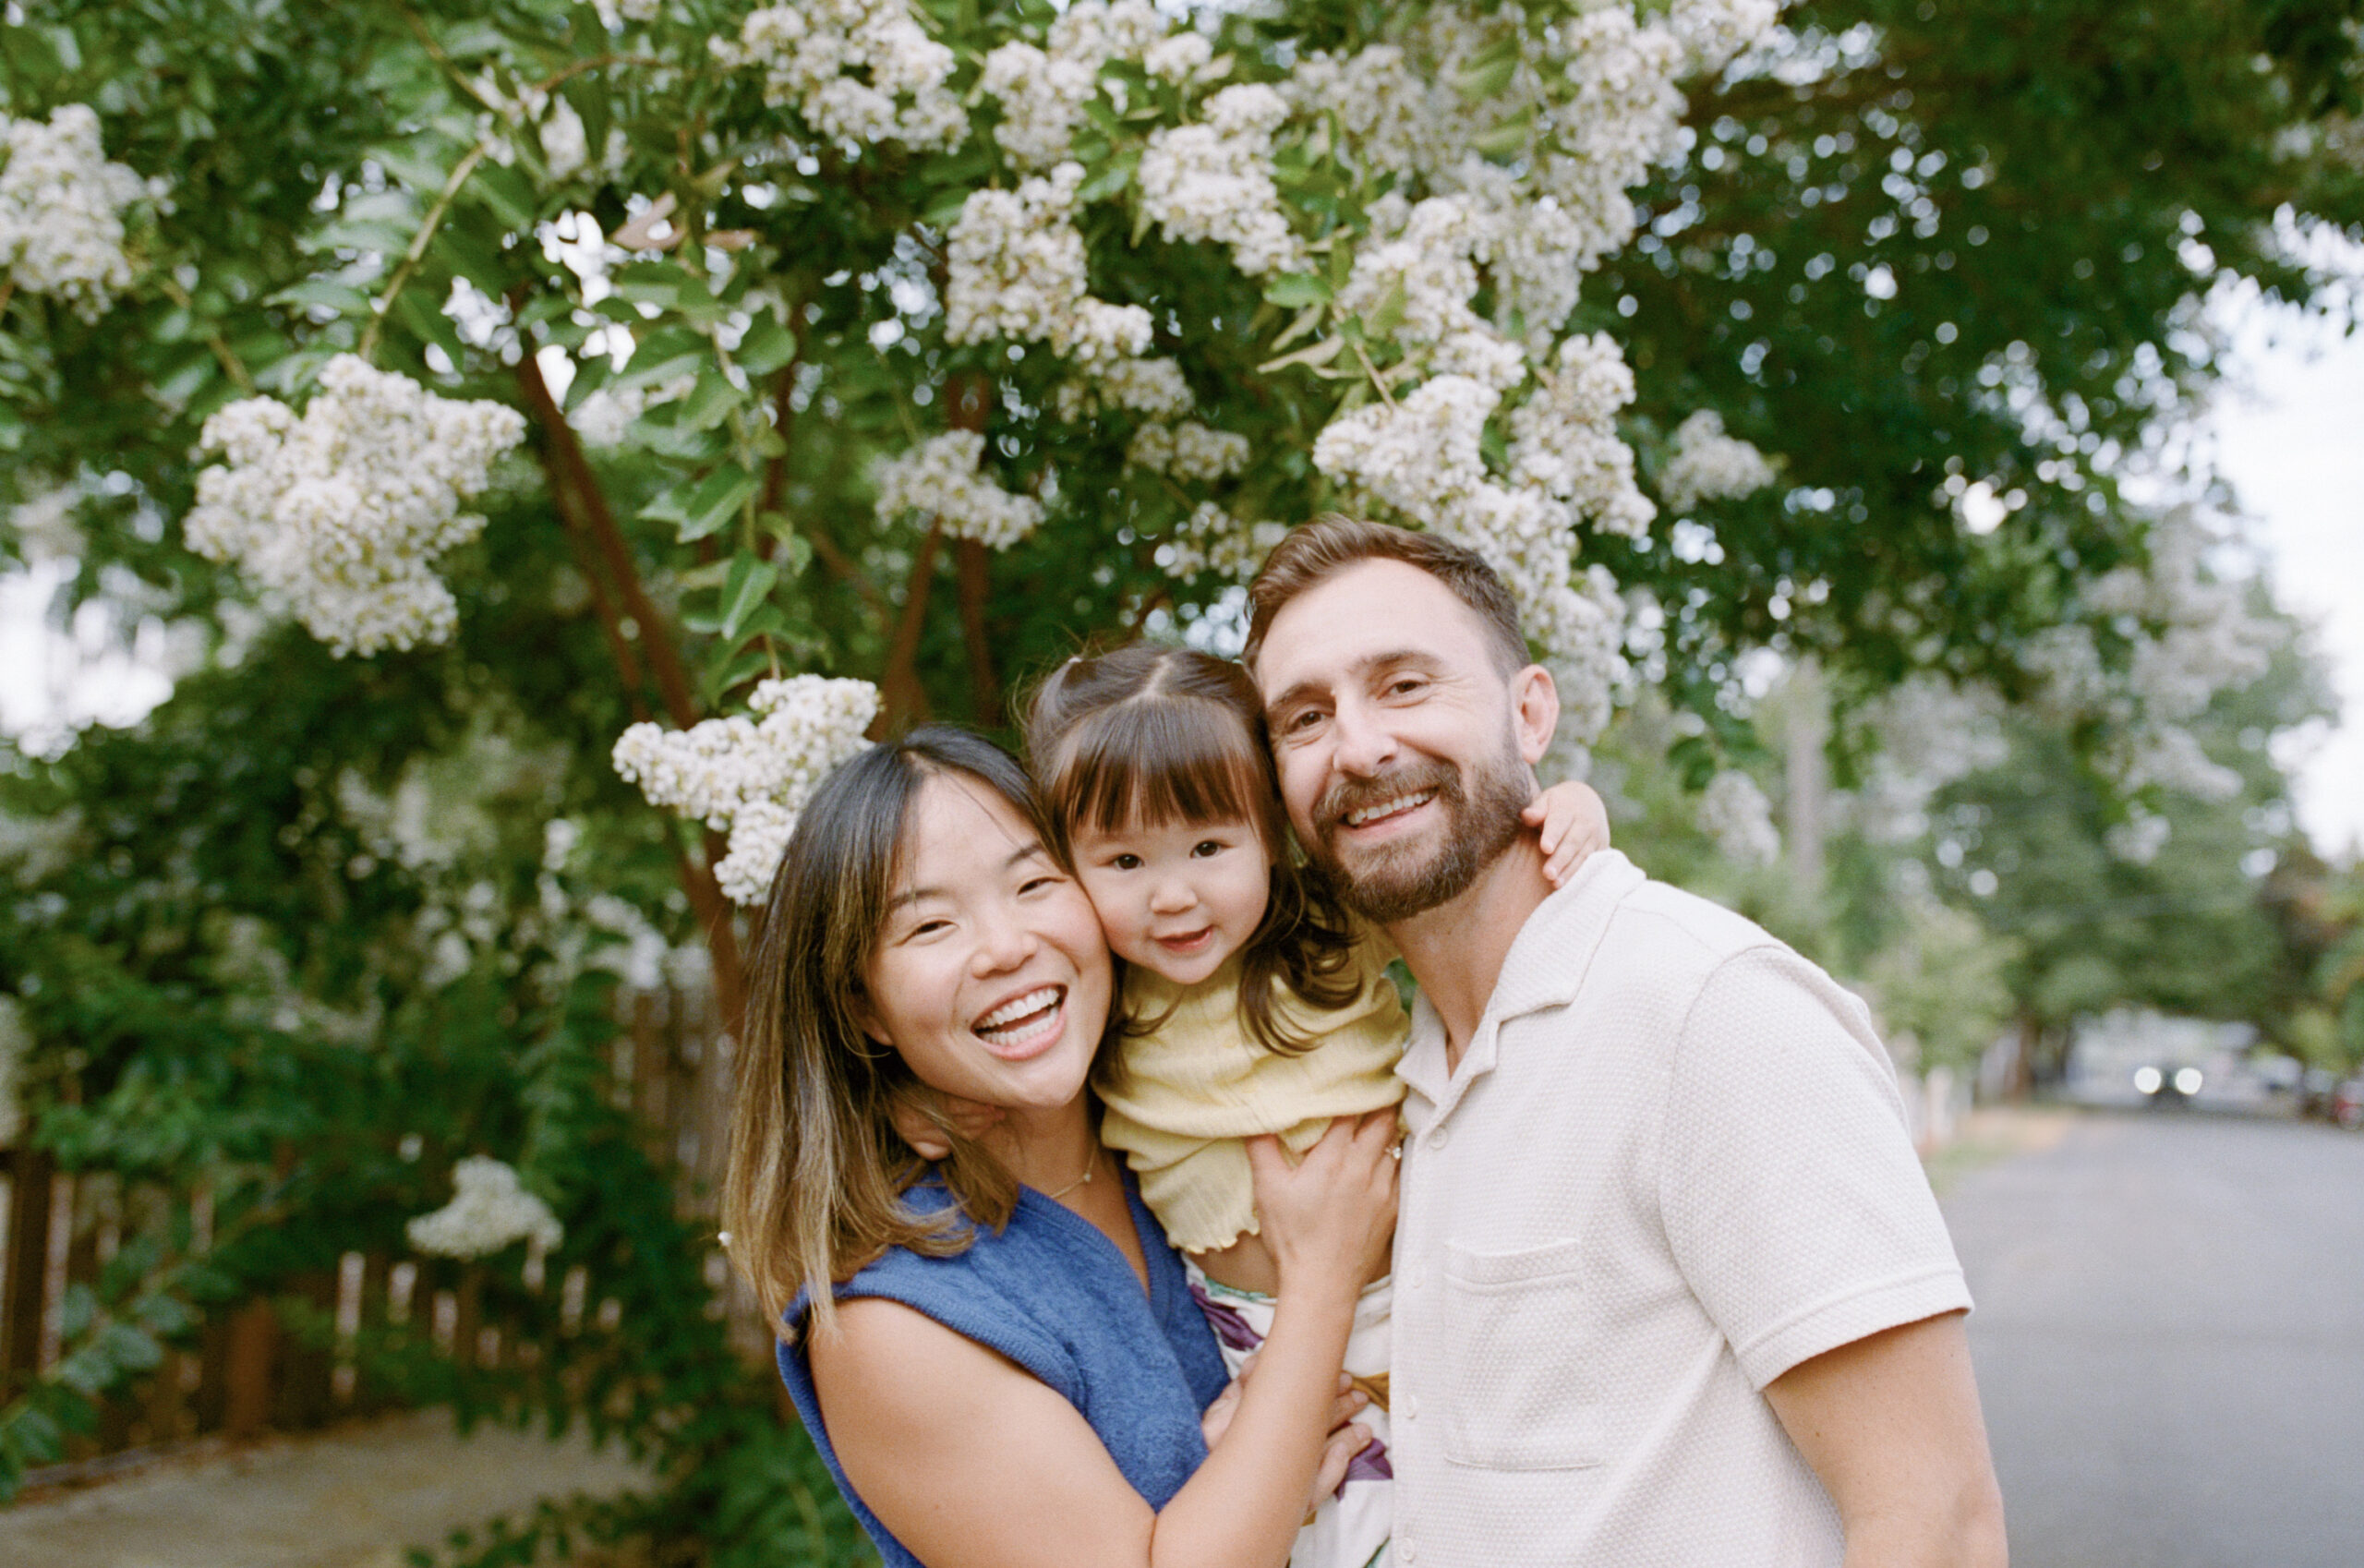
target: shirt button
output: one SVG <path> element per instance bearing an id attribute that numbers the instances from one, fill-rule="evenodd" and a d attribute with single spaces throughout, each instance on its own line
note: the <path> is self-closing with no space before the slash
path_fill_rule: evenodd
<path id="1" fill-rule="evenodd" d="M 1430 1136 L 1429 1146 L 1435 1150 L 1441 1150 L 1448 1144 L 1448 1133 L 1442 1129 L 1439 1129 Z"/>
<path id="2" fill-rule="evenodd" d="M 1417 1559 L 1417 1551 L 1416 1542 L 1399 1538 L 1394 1543 L 1393 1555 L 1396 1561 L 1407 1563 L 1415 1562 Z"/>
<path id="3" fill-rule="evenodd" d="M 1418 1288 L 1423 1285 L 1425 1278 L 1425 1270 L 1417 1264 L 1407 1270 L 1406 1282 L 1411 1288 Z"/>
<path id="4" fill-rule="evenodd" d="M 1401 1402 L 1402 1412 L 1406 1421 L 1417 1419 L 1418 1413 L 1419 1404 L 1416 1396 L 1406 1394 Z"/>

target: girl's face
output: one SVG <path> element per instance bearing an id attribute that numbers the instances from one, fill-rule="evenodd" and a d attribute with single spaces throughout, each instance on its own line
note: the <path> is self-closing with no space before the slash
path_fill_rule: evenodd
<path id="1" fill-rule="evenodd" d="M 921 1081 L 947 1094 L 1010 1109 L 1057 1109 L 1080 1094 L 1104 1031 L 1112 997 L 1112 964 L 1091 903 L 1017 810 L 988 786 L 955 773 L 930 778 L 912 803 L 893 904 L 863 975 L 862 1024 L 871 1037 L 896 1049 Z"/>
<path id="2" fill-rule="evenodd" d="M 1255 826 L 1243 819 L 1210 823 L 1131 826 L 1114 831 L 1077 831 L 1074 845 L 1079 874 L 1110 947 L 1128 961 L 1147 967 L 1179 985 L 1194 984 L 1209 977 L 1254 935 L 1269 901 L 1271 859 Z"/>

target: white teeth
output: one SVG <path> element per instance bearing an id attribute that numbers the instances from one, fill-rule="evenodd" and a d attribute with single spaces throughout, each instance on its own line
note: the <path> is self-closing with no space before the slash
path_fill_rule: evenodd
<path id="1" fill-rule="evenodd" d="M 1059 994 L 1056 987 L 1046 986 L 1015 999 L 995 1009 L 979 1020 L 973 1027 L 980 1031 L 1001 1027 L 1018 1019 L 1052 1006 L 1057 999 Z"/>
<path id="2" fill-rule="evenodd" d="M 1429 790 L 1400 796 L 1378 804 L 1360 808 L 1347 814 L 1346 820 L 1349 825 L 1357 826 L 1425 802 L 1433 796 L 1433 790 Z"/>

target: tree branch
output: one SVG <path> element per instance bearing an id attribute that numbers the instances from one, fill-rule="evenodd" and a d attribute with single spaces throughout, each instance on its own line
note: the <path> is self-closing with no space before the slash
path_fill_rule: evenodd
<path id="1" fill-rule="evenodd" d="M 373 362 L 374 351 L 383 320 L 417 266 L 454 199 L 488 150 L 479 142 L 462 158 L 428 211 L 381 296 L 375 303 L 372 316 L 363 332 L 356 352 L 364 362 Z"/>
<path id="2" fill-rule="evenodd" d="M 678 729 L 689 729 L 700 717 L 693 690 L 669 631 L 642 585 L 628 546 L 579 442 L 558 406 L 529 343 L 523 344 L 515 373 L 531 414 L 542 428 L 552 464 L 579 501 L 582 518 L 639 633 L 638 642 L 655 679 L 668 717 Z"/>
<path id="3" fill-rule="evenodd" d="M 890 730 L 925 715 L 925 696 L 916 673 L 916 657 L 942 535 L 941 521 L 932 521 L 921 542 L 912 565 L 900 621 L 897 627 L 880 682 L 883 698 L 881 726 Z"/>

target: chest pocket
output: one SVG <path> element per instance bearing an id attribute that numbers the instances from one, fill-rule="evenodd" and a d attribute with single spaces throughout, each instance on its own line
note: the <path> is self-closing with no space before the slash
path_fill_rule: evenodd
<path id="1" fill-rule="evenodd" d="M 1455 1464 L 1498 1470 L 1567 1470 L 1601 1464 L 1603 1446 L 1596 1346 L 1581 1268 L 1582 1241 L 1569 1240 L 1507 1253 L 1476 1252 L 1448 1244 L 1444 1285 L 1448 1349 L 1442 1359 L 1453 1391 L 1441 1443 L 1446 1459 Z"/>

